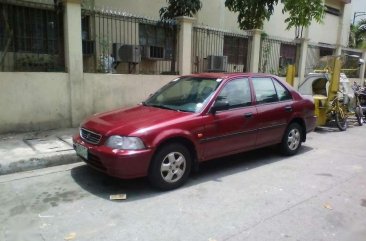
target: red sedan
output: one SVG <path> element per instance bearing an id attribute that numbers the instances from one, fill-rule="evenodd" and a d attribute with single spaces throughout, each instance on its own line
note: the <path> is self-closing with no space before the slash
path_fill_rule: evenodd
<path id="1" fill-rule="evenodd" d="M 147 176 L 154 186 L 166 190 L 175 188 L 183 184 L 187 180 L 192 168 L 204 161 L 271 145 L 277 145 L 285 155 L 293 155 L 297 153 L 302 144 L 306 139 L 306 134 L 315 128 L 314 104 L 309 100 L 304 98 L 290 86 L 279 80 L 276 76 L 261 74 L 214 74 L 210 73 L 185 76 L 175 79 L 163 87 L 145 101 L 136 107 L 125 109 L 119 109 L 93 116 L 82 123 L 79 134 L 73 138 L 74 147 L 78 155 L 82 157 L 87 164 L 100 171 L 119 178 L 133 178 Z"/>

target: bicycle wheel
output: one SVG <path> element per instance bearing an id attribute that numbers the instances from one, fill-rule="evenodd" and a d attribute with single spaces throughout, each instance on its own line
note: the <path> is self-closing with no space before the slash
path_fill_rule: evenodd
<path id="1" fill-rule="evenodd" d="M 335 119 L 337 126 L 338 127 L 340 131 L 345 131 L 347 129 L 348 125 L 347 121 L 347 117 L 344 113 L 344 112 L 341 107 L 340 109 L 339 106 L 335 112 Z"/>

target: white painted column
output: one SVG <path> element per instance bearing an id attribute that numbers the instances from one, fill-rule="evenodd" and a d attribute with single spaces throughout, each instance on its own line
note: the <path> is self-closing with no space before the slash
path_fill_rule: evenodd
<path id="1" fill-rule="evenodd" d="M 305 38 L 301 38 L 303 39 L 299 39 L 301 45 L 300 50 L 300 54 L 298 72 L 298 76 L 297 81 L 295 78 L 294 87 L 296 89 L 298 89 L 299 83 L 301 83 L 304 81 L 305 75 L 306 66 L 306 62 L 308 47 L 309 39 Z"/>
<path id="2" fill-rule="evenodd" d="M 362 55 L 362 58 L 365 62 L 362 66 L 361 64 L 360 71 L 360 75 L 359 77 L 363 86 L 365 86 L 365 78 L 366 64 L 366 51 L 364 51 Z"/>
<path id="3" fill-rule="evenodd" d="M 82 47 L 81 24 L 81 0 L 63 0 L 64 8 L 64 33 L 65 58 L 66 70 L 69 74 L 69 87 L 71 104 L 70 108 L 71 120 L 71 125 L 74 127 L 78 126 L 82 120 L 86 115 L 85 97 L 83 93 L 85 93 L 84 81 L 83 76 L 83 64 Z"/>
<path id="4" fill-rule="evenodd" d="M 184 75 L 191 74 L 192 72 L 192 33 L 194 18 L 182 16 L 183 17 L 178 17 L 176 18 L 179 23 L 180 27 L 179 38 L 179 73 L 180 75 Z"/>
<path id="5" fill-rule="evenodd" d="M 249 68 L 250 72 L 255 73 L 257 73 L 259 69 L 260 54 L 261 42 L 261 36 L 262 30 L 256 29 L 255 29 L 251 31 L 252 33 L 252 40 L 250 54 L 251 54 Z"/>

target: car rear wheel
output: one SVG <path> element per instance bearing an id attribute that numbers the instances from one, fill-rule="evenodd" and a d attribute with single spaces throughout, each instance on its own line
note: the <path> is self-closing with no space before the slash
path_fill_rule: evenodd
<path id="1" fill-rule="evenodd" d="M 191 169 L 191 162 L 192 164 L 190 153 L 188 149 L 185 146 L 178 143 L 172 143 L 164 146 L 158 150 L 153 159 L 149 172 L 148 177 L 151 184 L 155 187 L 162 190 L 169 190 L 174 189 L 182 185 L 187 179 L 190 173 Z"/>
<path id="2" fill-rule="evenodd" d="M 284 155 L 288 155 L 288 156 L 296 154 L 300 148 L 302 143 L 302 134 L 303 136 L 302 128 L 299 124 L 295 123 L 291 123 L 286 130 L 281 143 L 281 151 Z"/>

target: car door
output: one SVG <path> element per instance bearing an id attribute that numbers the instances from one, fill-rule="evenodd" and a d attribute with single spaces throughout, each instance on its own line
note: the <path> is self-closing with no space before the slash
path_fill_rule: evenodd
<path id="1" fill-rule="evenodd" d="M 253 148 L 255 144 L 256 136 L 257 111 L 255 106 L 253 106 L 250 84 L 248 78 L 238 78 L 230 81 L 225 85 L 217 97 L 217 99 L 226 99 L 229 104 L 229 108 L 226 110 L 219 111 L 214 114 L 210 113 L 205 116 L 207 125 L 205 127 L 205 136 L 202 140 L 201 143 L 204 153 L 205 159 L 210 159 L 247 150 Z"/>
<path id="2" fill-rule="evenodd" d="M 256 102 L 256 106 L 258 114 L 258 127 L 257 146 L 264 146 L 279 143 L 281 140 L 285 130 L 291 118 L 293 110 L 293 102 L 291 94 L 279 81 L 270 77 L 254 77 L 252 79 Z"/>

